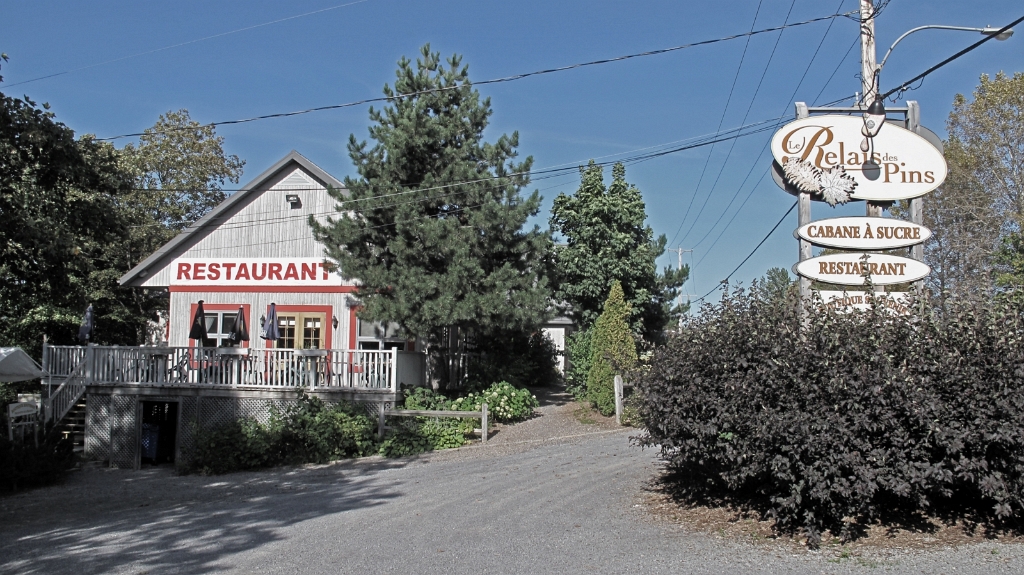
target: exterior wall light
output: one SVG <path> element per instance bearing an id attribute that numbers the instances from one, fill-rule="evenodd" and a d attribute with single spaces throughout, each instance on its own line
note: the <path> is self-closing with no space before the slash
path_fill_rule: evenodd
<path id="1" fill-rule="evenodd" d="M 296 209 L 301 208 L 302 205 L 299 196 L 296 194 L 288 194 L 285 199 L 290 205 L 291 209 Z"/>

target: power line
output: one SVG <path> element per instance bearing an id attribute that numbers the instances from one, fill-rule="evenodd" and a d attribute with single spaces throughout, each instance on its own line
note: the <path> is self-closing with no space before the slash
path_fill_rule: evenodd
<path id="1" fill-rule="evenodd" d="M 771 53 L 749 103 L 741 123 L 745 122 L 750 112 L 773 60 L 779 44 L 784 33 L 784 31 L 777 36 Z M 731 144 L 727 155 L 720 168 L 715 180 L 704 201 L 698 213 L 695 217 L 695 222 L 699 220 L 700 215 L 702 214 L 714 192 L 735 147 L 735 139 Z M 788 22 L 790 16 L 797 0 L 793 0 L 787 14 L 784 22 Z M 694 228 L 690 227 L 680 242 L 684 242 Z"/>
<path id="2" fill-rule="evenodd" d="M 238 29 L 180 43 L 108 60 L 85 66 L 46 75 L 10 84 L 6 87 L 12 87 L 72 73 L 130 59 L 192 44 L 229 35 L 279 23 L 346 7 L 370 1 L 371 0 L 357 0 L 352 2 L 279 19 Z"/>
<path id="3" fill-rule="evenodd" d="M 721 283 L 726 283 L 736 271 L 738 271 L 754 254 L 777 229 L 798 204 L 800 200 L 796 200 L 793 204 L 783 215 L 782 217 L 768 233 L 740 263 L 737 267 L 732 270 Z M 702 301 L 719 287 L 717 286 L 695 301 Z"/>
<path id="4" fill-rule="evenodd" d="M 897 92 L 904 92 L 910 89 L 909 86 L 924 78 L 936 70 L 972 51 L 986 42 L 1007 31 L 1018 24 L 1024 21 L 1024 16 L 1016 20 L 1005 26 L 993 34 L 986 34 L 983 39 L 969 46 L 930 68 L 918 75 L 883 94 L 880 98 L 884 100 Z"/>
<path id="5" fill-rule="evenodd" d="M 702 238 L 692 247 L 695 248 L 702 244 L 710 235 L 721 221 L 734 203 L 738 197 L 743 187 L 749 179 L 755 167 L 761 162 L 761 158 L 768 146 L 768 142 L 766 142 L 765 146 L 755 160 L 744 179 L 737 188 L 733 196 L 730 201 L 713 224 L 708 229 Z M 827 37 L 835 21 L 833 19 L 829 24 L 806 67 L 792 94 L 787 100 L 782 112 L 784 114 L 789 105 L 789 102 L 793 101 L 802 86 Z M 712 187 L 712 194 L 720 178 L 728 161 L 728 155 L 726 161 L 722 163 L 722 167 L 716 179 L 715 186 Z M 763 175 L 756 185 L 751 189 L 751 193 L 764 178 Z M 844 0 L 840 0 L 837 10 L 841 7 Z M 741 203 L 740 210 L 746 203 L 745 199 L 742 205 Z M 730 151 L 730 156 L 733 149 L 731 146 Z M 723 234 L 727 227 L 722 230 Z M 762 75 L 762 82 L 764 78 L 764 75 Z M 751 106 L 753 103 L 753 98 L 751 101 Z M 733 143 L 733 147 L 735 146 L 735 140 Z M 751 194 L 748 194 L 747 198 L 749 198 Z M 758 89 L 761 87 L 759 82 Z M 765 72 L 767 72 L 767 68 L 766 66 Z M 750 107 L 747 112 L 749 114 Z M 722 234 L 719 234 L 719 239 Z M 702 256 L 701 261 L 704 260 Z M 710 246 L 713 247 L 714 243 Z M 777 48 L 778 41 L 776 45 Z"/>
<path id="6" fill-rule="evenodd" d="M 580 68 L 617 62 L 643 57 L 668 53 L 685 49 L 727 41 L 739 38 L 757 35 L 810 24 L 845 16 L 856 13 L 852 11 L 846 13 L 829 15 L 810 19 L 795 23 L 724 37 L 638 53 L 580 63 L 476 82 L 423 90 L 402 94 L 364 99 L 352 102 L 316 107 L 297 111 L 269 114 L 242 119 L 213 122 L 202 125 L 211 127 L 246 123 L 268 119 L 288 117 L 322 111 L 352 107 L 379 102 L 389 102 L 423 94 L 463 89 L 468 87 L 509 82 L 535 76 L 572 70 Z M 106 141 L 130 137 L 184 130 L 190 130 L 194 127 L 134 133 L 96 139 Z"/>
<path id="7" fill-rule="evenodd" d="M 714 146 L 712 146 L 709 151 L 697 183 L 691 196 L 690 201 L 677 229 L 670 242 L 670 244 L 674 243 L 686 220 L 699 190 L 714 151 Z M 750 38 L 748 35 L 736 70 L 732 84 L 730 88 L 717 130 L 721 130 L 722 125 L 726 116 L 742 67 L 750 42 Z M 751 26 L 751 31 L 753 31 L 755 25 L 763 2 L 759 0 Z"/>

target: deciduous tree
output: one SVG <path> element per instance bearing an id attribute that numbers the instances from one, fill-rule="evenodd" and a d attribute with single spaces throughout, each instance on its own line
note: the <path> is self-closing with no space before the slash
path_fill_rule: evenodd
<path id="1" fill-rule="evenodd" d="M 632 329 L 650 341 L 659 341 L 663 329 L 675 314 L 684 310 L 672 310 L 672 301 L 689 275 L 688 265 L 678 270 L 666 269 L 659 275 L 655 260 L 664 253 L 667 240 L 663 235 L 655 239 L 652 229 L 646 225 L 645 207 L 640 190 L 625 181 L 625 166 L 617 164 L 613 167 L 611 184 L 606 187 L 601 167 L 592 162 L 580 168 L 582 184 L 573 195 L 561 194 L 554 200 L 550 225 L 563 236 L 566 243 L 556 248 L 555 261 L 558 279 L 556 297 L 570 305 L 572 315 L 583 329 L 590 328 L 600 315 L 610 287 L 614 281 L 619 281 L 631 311 L 629 322 Z"/>

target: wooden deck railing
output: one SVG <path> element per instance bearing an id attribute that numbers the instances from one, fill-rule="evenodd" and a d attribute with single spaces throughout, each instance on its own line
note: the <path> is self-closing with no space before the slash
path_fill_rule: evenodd
<path id="1" fill-rule="evenodd" d="M 247 348 L 80 346 L 48 346 L 44 353 L 51 382 L 64 380 L 81 367 L 80 375 L 86 384 L 146 384 L 202 386 L 252 386 L 274 388 L 342 388 L 398 392 L 399 384 L 418 385 L 422 384 L 422 354 L 392 350 L 306 350 Z"/>

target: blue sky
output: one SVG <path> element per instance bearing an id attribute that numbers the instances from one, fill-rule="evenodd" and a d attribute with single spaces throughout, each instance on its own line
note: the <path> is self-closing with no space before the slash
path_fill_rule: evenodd
<path id="1" fill-rule="evenodd" d="M 677 1 L 493 2 L 474 0 L 372 0 L 199 41 L 192 41 L 339 5 L 341 0 L 125 2 L 5 1 L 0 2 L 0 51 L 9 54 L 0 91 L 49 103 L 59 119 L 78 132 L 107 136 L 142 131 L 166 111 L 187 108 L 198 122 L 222 121 L 378 97 L 384 84 L 393 82 L 397 59 L 415 56 L 426 41 L 444 54 L 460 53 L 476 81 L 707 40 L 856 9 L 856 0 L 734 0 L 702 3 Z M 518 129 L 521 155 L 533 155 L 536 167 L 585 163 L 588 158 L 612 159 L 639 149 L 687 139 L 793 112 L 793 101 L 828 102 L 860 90 L 856 22 L 841 18 L 759 35 L 658 55 L 480 87 L 495 109 L 488 140 Z M 652 228 L 692 252 L 693 280 L 685 290 L 701 296 L 725 277 L 769 231 L 794 200 L 765 177 L 771 158 L 763 152 L 771 131 L 626 166 L 628 179 L 643 191 Z M 218 128 L 228 151 L 247 160 L 243 184 L 294 148 L 337 177 L 355 174 L 344 147 L 350 133 L 365 139 L 368 122 L 366 106 Z M 990 42 L 933 74 L 903 98 L 920 101 L 924 124 L 942 136 L 955 93 L 970 94 L 983 74 L 1024 72 L 1024 30 L 1006 42 Z M 1000 26 L 1024 15 L 1024 5 L 1015 0 L 940 1 L 892 0 L 876 23 L 879 59 L 900 33 L 920 25 Z M 981 38 L 968 32 L 922 31 L 901 42 L 882 73 L 883 90 L 907 79 Z M 797 258 L 795 211 L 731 280 L 747 283 L 774 266 L 789 268 Z M 548 207 L 558 192 L 572 193 L 579 181 L 573 175 L 536 181 Z M 813 218 L 863 214 L 863 203 L 834 209 L 815 203 Z M 13 86 L 20 82 L 71 70 L 66 74 Z M 675 255 L 665 255 L 660 263 L 674 265 Z"/>

